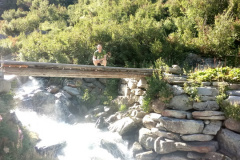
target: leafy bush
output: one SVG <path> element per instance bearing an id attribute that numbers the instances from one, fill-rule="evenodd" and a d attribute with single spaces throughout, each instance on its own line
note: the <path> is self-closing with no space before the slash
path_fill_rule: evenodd
<path id="1" fill-rule="evenodd" d="M 165 64 L 161 59 L 158 59 L 155 64 L 155 69 L 158 69 L 154 73 L 152 77 L 147 78 L 147 81 L 149 86 L 144 97 L 142 107 L 144 111 L 149 112 L 152 100 L 159 98 L 161 100 L 166 103 L 170 102 L 169 101 L 173 96 L 172 90 L 167 81 L 164 80 L 163 77 L 161 69 Z"/>
<path id="2" fill-rule="evenodd" d="M 239 68 L 222 67 L 218 68 L 209 68 L 205 70 L 201 70 L 197 71 L 194 72 L 189 74 L 189 79 L 199 82 L 207 81 L 211 82 L 212 81 L 218 81 L 235 82 L 239 82 L 240 80 L 240 68 Z"/>
<path id="3" fill-rule="evenodd" d="M 120 112 L 123 112 L 127 110 L 128 109 L 126 105 L 122 104 L 119 109 Z"/>
<path id="4" fill-rule="evenodd" d="M 221 110 L 224 112 L 226 117 L 228 118 L 232 118 L 236 120 L 240 121 L 240 105 L 235 104 L 231 104 L 227 102 L 223 101 L 221 105 L 219 106 L 221 106 Z"/>

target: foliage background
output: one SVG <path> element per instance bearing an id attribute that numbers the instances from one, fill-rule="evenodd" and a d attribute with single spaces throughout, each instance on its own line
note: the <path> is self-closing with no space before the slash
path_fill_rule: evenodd
<path id="1" fill-rule="evenodd" d="M 98 43 L 103 44 L 104 49 L 112 53 L 112 58 L 109 60 L 111 65 L 131 67 L 145 67 L 161 57 L 169 64 L 183 64 L 188 53 L 194 53 L 206 56 L 222 58 L 227 55 L 235 56 L 240 53 L 240 0 L 136 0 L 46 0 L 11 0 L 5 2 L 5 10 L 1 16 L 0 30 L 8 38 L 0 41 L 0 54 L 5 55 L 12 54 L 19 60 L 49 62 L 83 64 L 92 64 L 91 59 L 93 53 Z"/>

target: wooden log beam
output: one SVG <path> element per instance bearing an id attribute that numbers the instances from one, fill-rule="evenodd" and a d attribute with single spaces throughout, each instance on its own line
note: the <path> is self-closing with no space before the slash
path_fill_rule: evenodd
<path id="1" fill-rule="evenodd" d="M 145 73 L 127 72 L 118 72 L 110 71 L 112 72 L 100 71 L 92 71 L 72 70 L 62 70 L 50 69 L 46 69 L 26 68 L 5 68 L 5 74 L 8 75 L 26 76 L 45 77 L 63 77 L 82 78 L 138 78 L 142 77 L 151 76 L 151 74 L 149 73 Z"/>

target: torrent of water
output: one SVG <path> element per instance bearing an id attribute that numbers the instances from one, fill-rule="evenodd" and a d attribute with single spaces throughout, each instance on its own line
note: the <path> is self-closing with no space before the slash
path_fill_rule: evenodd
<path id="1" fill-rule="evenodd" d="M 57 155 L 59 160 L 112 160 L 123 159 L 121 158 L 116 158 L 106 150 L 101 147 L 101 141 L 104 140 L 110 141 L 112 143 L 116 144 L 116 145 L 126 160 L 131 160 L 132 157 L 127 147 L 127 142 L 123 141 L 120 135 L 116 133 L 108 132 L 104 132 L 96 129 L 93 123 L 83 123 L 73 124 L 73 125 L 51 119 L 50 117 L 38 114 L 30 109 L 23 109 L 19 108 L 15 110 L 15 112 L 18 118 L 22 123 L 25 126 L 30 130 L 38 134 L 41 141 L 36 145 L 46 146 L 50 146 L 56 144 L 60 142 L 66 142 L 66 146 L 63 150 L 61 155 Z M 32 78 L 30 81 L 20 87 L 16 92 L 16 98 L 22 100 L 24 99 L 24 95 L 34 93 L 32 92 L 40 87 L 42 87 L 40 82 Z"/>

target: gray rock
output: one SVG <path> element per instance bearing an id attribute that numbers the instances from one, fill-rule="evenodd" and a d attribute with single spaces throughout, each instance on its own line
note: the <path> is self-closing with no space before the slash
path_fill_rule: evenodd
<path id="1" fill-rule="evenodd" d="M 220 129 L 222 125 L 222 122 L 220 121 L 211 121 L 210 124 L 205 125 L 205 127 L 203 131 L 204 134 L 214 135 L 218 134 L 217 133 Z"/>
<path id="2" fill-rule="evenodd" d="M 156 128 L 152 128 L 151 131 L 153 134 L 161 138 L 165 138 L 173 140 L 180 141 L 181 140 L 179 134 L 174 133 L 170 132 L 166 132 L 166 131 L 159 130 Z"/>
<path id="3" fill-rule="evenodd" d="M 239 90 L 240 88 L 240 84 L 229 84 L 228 89 L 233 90 Z"/>
<path id="4" fill-rule="evenodd" d="M 220 153 L 214 152 L 210 152 L 206 154 L 203 158 L 209 160 L 228 160 L 224 158 L 226 158 L 225 155 L 224 155 Z"/>
<path id="5" fill-rule="evenodd" d="M 11 82 L 8 81 L 3 79 L 0 79 L 0 93 L 8 93 L 10 91 L 11 87 Z"/>
<path id="6" fill-rule="evenodd" d="M 63 89 L 64 90 L 71 95 L 75 96 L 80 94 L 77 88 L 73 88 L 68 86 L 64 86 Z"/>
<path id="7" fill-rule="evenodd" d="M 128 86 L 130 89 L 134 89 L 138 87 L 137 86 L 138 81 L 134 79 L 130 79 L 128 82 Z"/>
<path id="8" fill-rule="evenodd" d="M 217 140 L 222 143 L 219 143 L 220 147 L 221 150 L 225 151 L 231 155 L 233 155 L 236 159 L 240 159 L 240 134 L 235 133 L 227 129 L 222 129 L 218 132 L 217 136 Z"/>
<path id="9" fill-rule="evenodd" d="M 141 128 L 139 131 L 139 142 L 145 149 L 150 150 L 154 148 L 154 143 L 157 137 L 156 135 L 152 134 L 150 130 L 145 128 Z"/>
<path id="10" fill-rule="evenodd" d="M 151 113 L 149 114 L 151 119 L 157 122 L 159 122 L 160 117 L 161 119 L 161 114 L 155 113 Z"/>
<path id="11" fill-rule="evenodd" d="M 187 158 L 197 160 L 201 160 L 203 156 L 204 158 L 205 154 L 203 153 L 192 152 L 188 152 L 187 154 Z"/>
<path id="12" fill-rule="evenodd" d="M 38 143 L 35 147 L 36 152 L 42 156 L 44 157 L 48 157 L 53 158 L 57 157 L 57 156 L 66 145 L 66 142 L 59 142 L 55 144 L 50 144 L 52 145 L 45 146 L 45 144 L 44 144 L 40 142 L 41 143 Z"/>
<path id="13" fill-rule="evenodd" d="M 194 118 L 197 117 L 203 117 L 218 116 L 224 116 L 224 113 L 220 111 L 196 111 L 192 112 L 192 114 Z"/>
<path id="14" fill-rule="evenodd" d="M 169 107 L 177 110 L 189 110 L 193 108 L 193 107 L 190 103 L 189 99 L 187 95 L 178 95 L 180 96 L 176 96 L 172 98 L 170 102 Z"/>
<path id="15" fill-rule="evenodd" d="M 203 117 L 199 116 L 197 117 L 195 117 L 195 119 L 206 120 L 225 120 L 225 116 L 211 116 L 207 117 L 201 116 Z"/>
<path id="16" fill-rule="evenodd" d="M 220 86 L 228 86 L 230 84 L 226 82 L 213 82 L 213 84 L 212 82 L 213 86 L 219 87 Z"/>
<path id="17" fill-rule="evenodd" d="M 161 125 L 167 130 L 175 133 L 186 134 L 191 134 L 202 133 L 204 126 L 204 125 L 203 121 L 195 120 L 176 119 L 173 118 L 161 117 L 160 120 Z"/>
<path id="18" fill-rule="evenodd" d="M 148 86 L 147 82 L 145 78 L 141 78 L 137 84 L 137 87 L 140 88 L 146 88 L 144 89 L 148 88 Z"/>
<path id="19" fill-rule="evenodd" d="M 101 143 L 101 147 L 105 149 L 112 155 L 116 158 L 121 158 L 119 159 L 125 160 L 124 152 L 123 154 L 122 152 L 115 142 L 112 142 L 108 140 L 104 139 L 102 139 L 100 143 Z"/>
<path id="20" fill-rule="evenodd" d="M 53 94 L 55 94 L 59 92 L 60 88 L 58 86 L 52 85 L 48 87 L 47 91 Z"/>
<path id="21" fill-rule="evenodd" d="M 122 119 L 115 122 L 108 127 L 109 130 L 113 132 L 117 132 L 121 135 L 129 134 L 130 133 L 136 129 L 136 127 L 137 129 L 139 124 L 136 123 L 138 122 L 132 121 L 134 120 L 128 117 L 126 117 Z"/>
<path id="22" fill-rule="evenodd" d="M 160 137 L 158 137 L 155 142 L 154 147 L 154 151 L 159 154 L 165 154 L 177 151 L 177 147 L 176 149 L 175 142 L 173 141 L 166 141 L 164 140 Z"/>
<path id="23" fill-rule="evenodd" d="M 228 91 L 225 92 L 230 96 L 240 96 L 240 90 L 230 90 Z"/>
<path id="24" fill-rule="evenodd" d="M 175 142 L 175 145 L 178 151 L 191 151 L 201 153 L 215 152 L 216 151 L 219 149 L 218 142 L 216 141 L 210 141 L 206 142 L 185 142 L 187 143 L 183 142 Z"/>
<path id="25" fill-rule="evenodd" d="M 205 102 L 194 102 L 193 104 L 193 108 L 196 110 L 207 110 L 210 111 L 208 110 L 212 111 L 210 110 L 216 111 L 214 110 L 219 110 L 219 106 L 217 102 L 215 101 L 209 101 Z"/>
<path id="26" fill-rule="evenodd" d="M 152 151 L 148 151 L 146 152 L 140 153 L 136 155 L 136 160 L 155 160 L 155 159 L 157 156 L 158 155 L 154 152 Z"/>
<path id="27" fill-rule="evenodd" d="M 134 158 L 136 155 L 137 154 L 144 152 L 143 148 L 138 142 L 134 142 L 132 148 L 131 149 L 131 153 L 132 151 Z"/>
<path id="28" fill-rule="evenodd" d="M 103 129 L 107 128 L 109 124 L 107 123 L 103 117 L 99 117 L 95 124 L 95 127 L 99 129 Z"/>
<path id="29" fill-rule="evenodd" d="M 240 122 L 231 118 L 228 118 L 228 119 L 224 121 L 224 126 L 230 130 L 240 133 Z"/>
<path id="30" fill-rule="evenodd" d="M 157 127 L 156 126 L 157 122 L 151 119 L 150 115 L 145 115 L 143 119 L 142 120 L 143 125 L 147 128 L 149 129 Z"/>
<path id="31" fill-rule="evenodd" d="M 134 94 L 138 96 L 142 96 L 143 94 L 143 90 L 141 89 L 133 89 Z"/>
<path id="32" fill-rule="evenodd" d="M 198 94 L 198 95 L 203 96 L 216 96 L 220 93 L 219 92 L 216 88 L 206 87 L 199 87 L 197 88 Z"/>
<path id="33" fill-rule="evenodd" d="M 240 97 L 238 96 L 229 96 L 227 100 L 225 101 L 228 101 L 230 104 L 235 105 L 240 105 Z"/>
<path id="34" fill-rule="evenodd" d="M 156 99 L 152 102 L 151 107 L 154 111 L 154 112 L 158 113 L 162 113 L 162 111 L 166 109 L 167 105 L 166 107 L 166 103 L 165 103 L 159 99 Z"/>
<path id="35" fill-rule="evenodd" d="M 200 98 L 202 102 L 211 101 L 215 101 L 216 99 L 216 97 L 212 96 L 200 96 Z"/>
<path id="36" fill-rule="evenodd" d="M 183 119 L 187 119 L 188 116 L 186 116 L 190 114 L 191 116 L 191 113 L 190 112 L 175 110 L 165 110 L 161 113 L 162 115 L 162 116 L 166 117 L 170 117 Z"/>
<path id="37" fill-rule="evenodd" d="M 209 141 L 213 139 L 215 137 L 211 135 L 199 134 L 193 134 L 191 135 L 183 135 L 181 136 L 182 140 L 187 141 Z"/>
<path id="38" fill-rule="evenodd" d="M 186 157 L 186 153 L 182 152 L 175 152 L 170 154 L 164 155 L 162 156 L 160 160 L 188 160 L 187 155 Z"/>
<path id="39" fill-rule="evenodd" d="M 174 96 L 180 95 L 185 93 L 182 87 L 181 87 L 177 85 L 173 85 L 172 88 Z"/>

